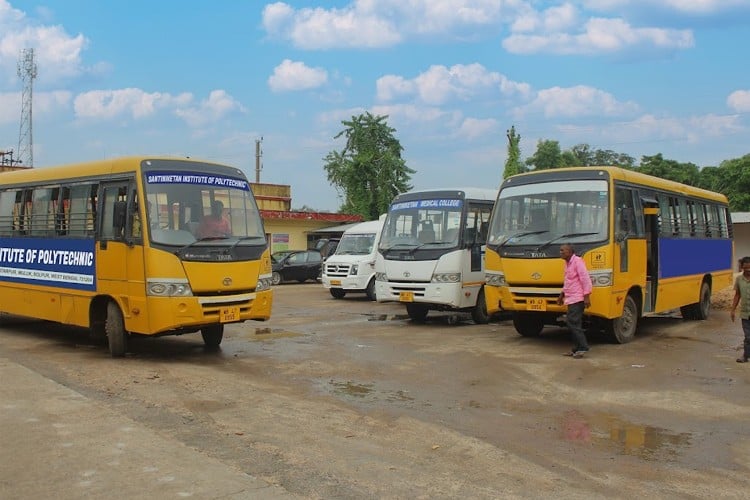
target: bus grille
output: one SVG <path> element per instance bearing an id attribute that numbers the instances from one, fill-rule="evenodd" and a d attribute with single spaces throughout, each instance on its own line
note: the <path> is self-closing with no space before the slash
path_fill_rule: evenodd
<path id="1" fill-rule="evenodd" d="M 350 271 L 351 265 L 349 264 L 326 264 L 325 269 L 325 274 L 329 277 L 340 277 L 342 278 L 348 276 Z"/>

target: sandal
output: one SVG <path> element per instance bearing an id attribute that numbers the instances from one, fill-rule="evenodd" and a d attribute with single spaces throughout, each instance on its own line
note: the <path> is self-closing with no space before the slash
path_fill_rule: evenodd
<path id="1" fill-rule="evenodd" d="M 738 363 L 746 363 L 748 362 L 748 358 L 746 357 L 740 357 L 742 358 L 737 358 L 736 361 Z"/>

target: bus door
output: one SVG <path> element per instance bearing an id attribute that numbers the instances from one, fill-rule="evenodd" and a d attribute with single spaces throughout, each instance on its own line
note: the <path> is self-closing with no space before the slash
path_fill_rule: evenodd
<path id="1" fill-rule="evenodd" d="M 98 281 L 97 291 L 118 297 L 125 306 L 123 312 L 127 319 L 129 315 L 129 310 L 137 305 L 130 303 L 131 298 L 138 301 L 137 296 L 145 301 L 145 292 L 143 238 L 145 220 L 139 204 L 134 179 L 103 183 L 100 187 L 99 208 L 98 212 L 101 216 L 99 223 L 99 239 L 97 247 L 96 264 Z"/>
<path id="2" fill-rule="evenodd" d="M 654 311 L 656 303 L 658 286 L 658 266 L 659 218 L 659 209 L 657 200 L 655 198 L 642 196 L 641 201 L 645 224 L 646 248 L 647 259 L 646 272 L 646 280 L 644 306 L 644 313 Z"/>
<path id="3" fill-rule="evenodd" d="M 464 241 L 465 245 L 469 250 L 470 258 L 467 267 L 465 263 L 463 272 L 466 277 L 465 281 L 473 282 L 484 280 L 484 255 L 488 229 L 489 220 L 492 209 L 492 204 L 472 202 L 468 202 L 466 221 L 464 233 L 465 238 Z"/>
<path id="4" fill-rule="evenodd" d="M 636 204 L 636 199 L 634 190 L 617 186 L 615 193 L 615 205 L 614 222 L 615 226 L 614 279 L 614 291 L 622 305 L 628 291 L 635 285 L 647 294 L 648 290 L 643 290 L 646 279 L 647 256 L 644 219 L 640 210 L 636 211 L 636 207 L 640 208 L 640 203 Z M 644 313 L 649 301 L 644 299 Z"/>

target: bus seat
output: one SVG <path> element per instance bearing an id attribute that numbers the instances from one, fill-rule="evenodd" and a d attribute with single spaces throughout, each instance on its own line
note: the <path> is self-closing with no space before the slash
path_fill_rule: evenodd
<path id="1" fill-rule="evenodd" d="M 427 243 L 435 241 L 435 232 L 431 221 L 421 221 L 421 228 L 418 234 L 418 241 L 421 243 Z"/>
<path id="2" fill-rule="evenodd" d="M 193 221 L 188 221 L 185 225 L 185 229 L 186 229 L 192 233 L 193 235 L 197 235 L 197 231 L 200 224 L 199 222 Z"/>

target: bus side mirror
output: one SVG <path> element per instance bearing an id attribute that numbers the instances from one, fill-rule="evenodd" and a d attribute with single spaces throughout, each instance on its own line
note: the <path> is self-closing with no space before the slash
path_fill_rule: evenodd
<path id="1" fill-rule="evenodd" d="M 127 204 L 125 201 L 115 201 L 113 209 L 113 219 L 112 223 L 115 230 L 115 234 L 122 234 L 126 224 L 126 220 Z"/>

